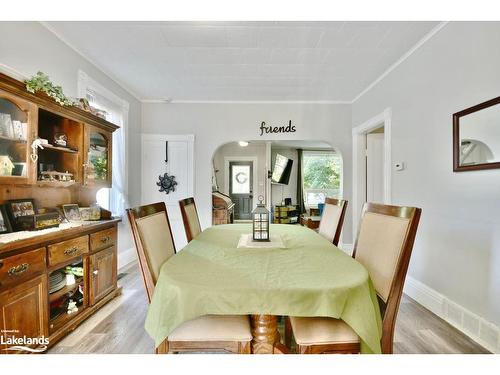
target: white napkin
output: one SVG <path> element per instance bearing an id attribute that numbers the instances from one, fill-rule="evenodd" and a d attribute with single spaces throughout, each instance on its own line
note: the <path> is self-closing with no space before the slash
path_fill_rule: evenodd
<path id="1" fill-rule="evenodd" d="M 277 234 L 275 235 L 271 234 L 270 241 L 253 241 L 253 237 L 252 234 L 242 234 L 240 237 L 237 248 L 286 248 L 282 239 L 281 235 Z"/>

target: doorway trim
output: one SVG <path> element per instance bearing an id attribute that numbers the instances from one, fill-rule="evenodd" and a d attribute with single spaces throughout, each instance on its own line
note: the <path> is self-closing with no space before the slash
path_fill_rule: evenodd
<path id="1" fill-rule="evenodd" d="M 254 199 L 252 199 L 252 210 L 256 208 L 257 200 L 258 196 L 257 191 L 258 193 L 258 183 L 257 166 L 258 158 L 253 156 L 224 156 L 224 194 L 229 195 L 229 168 L 230 162 L 239 162 L 252 161 L 252 175 L 253 179 L 252 188 L 252 192 Z"/>
<path id="2" fill-rule="evenodd" d="M 392 109 L 389 107 L 382 112 L 352 129 L 353 153 L 353 242 L 357 239 L 358 225 L 361 215 L 361 211 L 365 198 L 363 194 L 366 190 L 366 163 L 362 162 L 366 155 L 366 134 L 373 130 L 383 126 L 384 128 L 384 204 L 391 204 L 392 199 L 391 194 L 392 170 L 391 141 L 391 127 Z"/>

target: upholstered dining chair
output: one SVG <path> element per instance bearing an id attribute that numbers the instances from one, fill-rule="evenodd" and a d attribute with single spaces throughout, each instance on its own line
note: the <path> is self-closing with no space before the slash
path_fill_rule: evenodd
<path id="1" fill-rule="evenodd" d="M 197 211 L 194 198 L 190 197 L 179 201 L 180 208 L 183 220 L 186 235 L 188 243 L 200 233 L 201 233 L 201 228 Z"/>
<path id="2" fill-rule="evenodd" d="M 345 214 L 347 208 L 348 202 L 347 200 L 342 200 L 331 198 L 326 198 L 324 207 L 319 226 L 318 233 L 327 239 L 331 242 L 336 246 L 338 246 L 338 244 L 343 225 Z"/>
<path id="3" fill-rule="evenodd" d="M 243 354 L 250 353 L 250 342 L 252 338 L 248 316 L 227 316 L 207 315 L 184 323 L 177 327 L 170 335 L 157 349 L 157 353 L 166 353 L 216 351 L 224 351 Z M 160 202 L 127 210 L 138 255 L 139 262 L 149 302 L 151 302 L 156 282 L 159 276 L 161 265 L 176 253 L 175 245 L 173 239 L 165 204 Z"/>
<path id="4" fill-rule="evenodd" d="M 381 347 L 382 353 L 392 353 L 395 323 L 400 303 L 404 283 L 413 246 L 421 213 L 421 208 L 392 206 L 372 203 L 366 203 L 363 208 L 362 217 L 354 250 L 353 257 L 367 269 L 377 294 L 382 316 L 382 328 Z M 291 317 L 285 319 L 285 338 L 287 346 L 290 347 L 292 332 L 295 339 L 298 352 L 306 354 L 318 353 L 360 353 L 360 341 L 358 336 L 346 323 L 338 319 L 319 317 Z"/>

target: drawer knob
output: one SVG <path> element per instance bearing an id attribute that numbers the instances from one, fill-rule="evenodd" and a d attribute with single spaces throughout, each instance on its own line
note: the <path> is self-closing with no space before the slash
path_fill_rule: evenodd
<path id="1" fill-rule="evenodd" d="M 92 273 L 94 278 L 95 277 L 98 275 L 98 270 L 94 270 Z"/>
<path id="2" fill-rule="evenodd" d="M 29 263 L 24 263 L 10 268 L 8 271 L 8 275 L 12 277 L 13 276 L 18 276 L 22 274 L 28 270 L 29 268 Z"/>
<path id="3" fill-rule="evenodd" d="M 111 239 L 111 237 L 109 236 L 104 236 L 106 237 L 102 237 L 101 240 L 102 243 L 106 243 L 110 241 Z"/>
<path id="4" fill-rule="evenodd" d="M 69 248 L 65 250 L 64 249 L 64 254 L 68 256 L 69 256 L 73 255 L 79 251 L 79 248 L 76 246 L 72 246 L 74 247 Z"/>

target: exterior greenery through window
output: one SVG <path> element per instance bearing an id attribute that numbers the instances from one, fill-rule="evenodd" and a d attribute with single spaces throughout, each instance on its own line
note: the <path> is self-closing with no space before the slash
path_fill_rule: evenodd
<path id="1" fill-rule="evenodd" d="M 315 206 L 319 203 L 324 203 L 326 197 L 340 198 L 340 193 L 342 170 L 342 161 L 341 156 L 333 151 L 304 151 L 303 156 L 303 180 L 304 198 L 306 206 Z"/>

